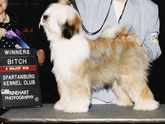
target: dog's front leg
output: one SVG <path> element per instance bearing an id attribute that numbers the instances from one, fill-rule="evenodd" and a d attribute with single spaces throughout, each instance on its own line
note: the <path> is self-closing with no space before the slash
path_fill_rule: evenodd
<path id="1" fill-rule="evenodd" d="M 71 100 L 69 104 L 64 110 L 64 112 L 73 113 L 80 113 L 87 112 L 89 109 L 90 102 L 91 92 L 90 83 L 88 79 L 87 78 L 87 77 L 82 78 L 80 75 L 74 75 L 72 79 L 71 78 L 70 87 Z"/>
<path id="2" fill-rule="evenodd" d="M 70 92 L 68 87 L 66 83 L 62 83 L 64 84 L 60 84 L 58 87 L 58 91 L 60 96 L 60 100 L 59 101 L 55 103 L 54 108 L 54 109 L 59 110 L 64 110 L 67 105 L 69 104 L 71 97 L 70 96 Z"/>

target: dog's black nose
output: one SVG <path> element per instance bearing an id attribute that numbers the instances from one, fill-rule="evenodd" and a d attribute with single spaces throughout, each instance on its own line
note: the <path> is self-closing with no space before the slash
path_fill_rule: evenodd
<path id="1" fill-rule="evenodd" d="M 43 18 L 45 21 L 48 19 L 48 15 L 44 15 Z"/>

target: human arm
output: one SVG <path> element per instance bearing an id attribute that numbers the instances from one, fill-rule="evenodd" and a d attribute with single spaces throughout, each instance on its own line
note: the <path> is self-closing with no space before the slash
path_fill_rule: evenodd
<path id="1" fill-rule="evenodd" d="M 0 28 L 0 39 L 3 37 L 5 37 L 6 31 L 6 29 L 2 28 Z"/>
<path id="2" fill-rule="evenodd" d="M 158 36 L 159 34 L 159 30 L 160 24 L 158 14 L 158 8 L 156 4 L 154 9 L 153 10 L 155 11 L 152 11 L 152 15 L 151 15 L 149 20 L 148 23 L 147 30 L 143 44 L 143 45 L 145 48 L 147 52 L 148 56 L 151 59 L 149 60 L 155 61 L 161 54 L 161 50 L 159 44 Z"/>

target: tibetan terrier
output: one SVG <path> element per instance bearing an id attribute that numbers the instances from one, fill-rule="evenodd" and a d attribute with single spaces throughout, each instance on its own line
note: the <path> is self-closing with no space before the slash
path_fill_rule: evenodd
<path id="1" fill-rule="evenodd" d="M 60 96 L 60 100 L 55 104 L 54 108 L 58 110 L 62 110 L 65 112 L 73 113 L 77 113 L 88 112 L 90 103 L 92 89 L 98 89 L 102 88 L 106 85 L 110 86 L 118 98 L 112 103 L 122 106 L 129 106 L 134 105 L 134 110 L 154 110 L 159 107 L 159 103 L 154 100 L 154 97 L 147 84 L 148 69 L 150 65 L 150 61 L 148 57 L 144 48 L 139 45 L 139 43 L 126 37 L 133 35 L 125 27 L 121 28 L 112 26 L 108 26 L 102 33 L 100 37 L 96 40 L 90 40 L 85 38 L 84 34 L 82 30 L 82 23 L 79 15 L 77 11 L 70 6 L 55 3 L 50 5 L 41 18 L 40 24 L 44 27 L 45 32 L 50 43 L 51 55 L 51 59 L 54 65 L 52 71 L 55 75 L 58 83 L 58 91 Z"/>

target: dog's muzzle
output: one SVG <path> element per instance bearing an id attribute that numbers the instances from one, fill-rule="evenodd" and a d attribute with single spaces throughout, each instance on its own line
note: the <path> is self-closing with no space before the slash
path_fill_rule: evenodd
<path id="1" fill-rule="evenodd" d="M 43 23 L 48 20 L 49 16 L 47 15 L 43 15 L 40 21 L 39 26 L 40 29 L 40 26 L 43 26 Z"/>

